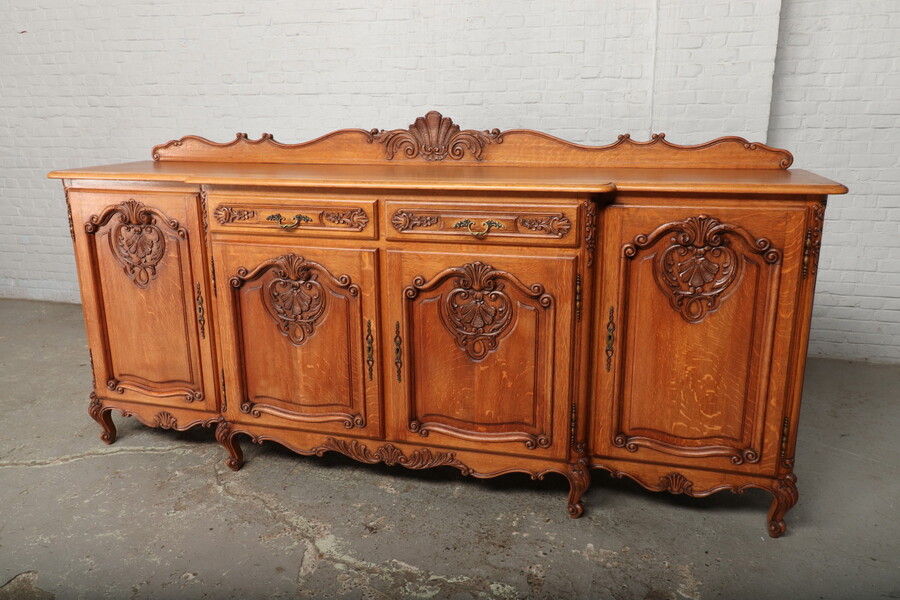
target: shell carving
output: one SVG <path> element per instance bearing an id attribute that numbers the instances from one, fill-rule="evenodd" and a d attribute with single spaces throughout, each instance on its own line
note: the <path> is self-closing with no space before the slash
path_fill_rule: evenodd
<path id="1" fill-rule="evenodd" d="M 325 312 L 327 292 L 318 280 L 318 276 L 302 258 L 291 254 L 284 260 L 282 265 L 273 269 L 274 279 L 266 286 L 265 307 L 278 326 L 280 332 L 296 345 L 302 345 L 308 337 L 314 334 L 316 325 Z"/>
<path id="2" fill-rule="evenodd" d="M 110 243 L 113 256 L 121 264 L 126 275 L 140 288 L 146 288 L 157 275 L 157 267 L 164 256 L 166 251 L 165 235 L 159 225 L 160 221 L 183 239 L 187 239 L 187 231 L 174 219 L 169 219 L 159 211 L 136 200 L 130 199 L 116 205 L 108 206 L 98 215 L 91 216 L 84 226 L 86 233 L 93 234 L 117 215 L 118 220 L 110 232 Z"/>
<path id="3" fill-rule="evenodd" d="M 111 241 L 115 244 L 114 255 L 124 268 L 125 272 L 139 288 L 145 288 L 156 275 L 156 267 L 164 255 L 166 246 L 163 233 L 156 225 L 149 221 L 142 223 L 125 222 L 123 217 L 123 222 L 116 225 L 112 234 Z"/>
<path id="4" fill-rule="evenodd" d="M 476 161 L 482 160 L 485 146 L 492 143 L 500 143 L 500 130 L 496 129 L 490 131 L 462 130 L 448 117 L 443 117 L 439 112 L 430 111 L 424 117 L 420 117 L 406 130 L 398 129 L 389 131 L 373 129 L 371 133 L 373 141 L 385 144 L 386 158 L 390 161 L 400 151 L 405 157 L 410 159 L 421 156 L 427 161 L 440 161 L 447 157 L 456 160 L 462 159 L 468 149 Z"/>
<path id="5" fill-rule="evenodd" d="M 633 242 L 622 247 L 624 258 L 634 258 L 639 249 L 648 248 L 661 238 L 669 236 L 670 245 L 658 253 L 654 260 L 654 273 L 658 286 L 668 297 L 671 305 L 688 323 L 698 323 L 720 307 L 722 301 L 740 280 L 744 261 L 733 248 L 733 241 L 741 240 L 756 254 L 761 255 L 766 263 L 773 264 L 780 262 L 782 254 L 767 238 L 754 239 L 740 227 L 722 222 L 715 218 L 700 214 L 682 221 L 665 224 L 650 234 L 636 236 Z"/>
<path id="6" fill-rule="evenodd" d="M 512 304 L 509 297 L 504 290 L 505 284 L 499 277 L 500 273 L 496 271 L 489 265 L 479 262 L 465 264 L 462 274 L 456 279 L 456 287 L 446 295 L 446 300 L 440 304 L 442 322 L 454 336 L 457 344 L 471 359 L 476 361 L 484 359 L 490 352 L 497 349 L 499 342 L 506 334 L 512 319 Z"/>
<path id="7" fill-rule="evenodd" d="M 406 288 L 405 295 L 410 300 L 415 299 L 421 292 L 436 290 L 450 279 L 452 288 L 441 294 L 441 300 L 438 305 L 441 322 L 454 339 L 458 347 L 473 361 L 481 361 L 498 348 L 501 340 L 510 332 L 515 321 L 518 302 L 509 297 L 507 287 L 536 301 L 539 306 L 546 309 L 552 305 L 552 299 L 541 284 L 524 285 L 510 273 L 495 269 L 490 265 L 477 261 L 445 270 L 428 283 L 422 275 L 414 278 L 412 286 Z"/>
<path id="8" fill-rule="evenodd" d="M 318 326 L 324 321 L 327 311 L 329 294 L 359 297 L 359 286 L 353 283 L 348 275 L 334 276 L 322 265 L 295 254 L 287 254 L 265 261 L 253 269 L 239 268 L 236 275 L 228 280 L 232 288 L 241 288 L 246 282 L 258 279 L 271 270 L 273 278 L 262 286 L 262 303 L 282 334 L 297 346 L 302 345 L 315 333 Z"/>
<path id="9" fill-rule="evenodd" d="M 691 218 L 687 222 L 682 236 L 673 236 L 673 244 L 663 251 L 658 260 L 657 278 L 660 285 L 670 292 L 672 306 L 681 312 L 682 316 L 689 322 L 699 322 L 709 313 L 718 309 L 723 296 L 739 276 L 742 264 L 733 250 L 714 230 L 720 224 L 714 219 Z"/>

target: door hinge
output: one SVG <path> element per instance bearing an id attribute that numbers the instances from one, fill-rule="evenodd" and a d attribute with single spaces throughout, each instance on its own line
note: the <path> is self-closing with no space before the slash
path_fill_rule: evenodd
<path id="1" fill-rule="evenodd" d="M 582 305 L 582 279 L 580 274 L 576 275 L 575 290 L 575 306 L 576 320 L 580 322 L 581 321 Z"/>
<path id="2" fill-rule="evenodd" d="M 809 271 L 810 256 L 812 244 L 812 230 L 811 228 L 807 230 L 806 235 L 804 246 L 804 250 L 802 262 L 802 274 L 803 278 L 807 278 Z"/>
<path id="3" fill-rule="evenodd" d="M 196 303 L 197 317 L 200 330 L 201 338 L 205 340 L 205 320 L 201 285 L 198 281 L 196 284 Z"/>
<path id="4" fill-rule="evenodd" d="M 210 259 L 211 273 L 210 271 L 213 292 L 215 297 L 217 297 L 217 289 L 216 280 L 215 265 L 214 260 L 211 256 Z"/>
<path id="5" fill-rule="evenodd" d="M 222 394 L 222 403 L 221 412 L 226 412 L 227 408 L 226 385 L 225 380 L 224 369 L 222 369 L 220 373 L 220 377 Z"/>
<path id="6" fill-rule="evenodd" d="M 208 238 L 209 221 L 208 223 L 207 196 L 207 191 L 202 185 L 199 196 L 200 196 L 202 219 L 202 227 L 203 225 L 204 238 Z"/>
<path id="7" fill-rule="evenodd" d="M 367 320 L 367 331 L 365 339 L 366 351 L 366 360 L 368 371 L 368 377 L 369 381 L 373 381 L 373 372 L 375 360 L 374 355 L 374 338 L 372 330 L 372 324 L 371 320 Z"/>
<path id="8" fill-rule="evenodd" d="M 69 196 L 69 191 L 66 187 L 64 191 L 65 195 L 65 199 L 67 207 L 68 222 L 70 234 L 74 247 L 75 241 L 74 223 L 71 206 L 71 202 Z"/>
<path id="9" fill-rule="evenodd" d="M 790 421 L 788 417 L 785 417 L 783 421 L 783 426 L 781 444 L 781 449 L 780 454 L 782 461 L 786 458 L 788 443 L 790 428 Z"/>
<path id="10" fill-rule="evenodd" d="M 97 387 L 95 374 L 95 370 L 92 352 L 89 348 L 89 356 L 91 372 L 92 382 L 92 391 L 96 391 Z"/>
<path id="11" fill-rule="evenodd" d="M 570 441 L 570 446 L 574 449 L 576 445 L 577 429 L 577 406 L 575 402 L 571 402 Z"/>
<path id="12" fill-rule="evenodd" d="M 402 380 L 402 339 L 400 331 L 400 324 L 397 320 L 395 327 L 394 345 L 395 345 L 395 362 L 397 378 L 398 383 Z"/>
<path id="13" fill-rule="evenodd" d="M 606 370 L 608 373 L 611 369 L 612 359 L 614 353 L 615 333 L 614 309 L 611 305 L 609 309 L 609 317 L 607 327 L 606 345 L 605 349 L 606 359 Z"/>

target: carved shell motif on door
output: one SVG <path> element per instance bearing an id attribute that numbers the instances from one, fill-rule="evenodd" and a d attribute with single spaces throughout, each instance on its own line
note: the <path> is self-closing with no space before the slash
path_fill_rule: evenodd
<path id="1" fill-rule="evenodd" d="M 759 255 L 769 264 L 781 263 L 782 253 L 765 238 L 753 238 L 744 228 L 704 215 L 698 215 L 681 221 L 666 223 L 650 233 L 636 236 L 632 242 L 623 246 L 623 256 L 627 259 L 635 258 L 639 250 L 651 247 L 660 239 L 668 236 L 669 245 L 655 254 L 653 271 L 658 287 L 668 298 L 672 307 L 689 323 L 698 323 L 720 307 L 721 303 L 741 281 L 744 259 L 731 243 L 739 239 L 750 252 Z"/>
<path id="2" fill-rule="evenodd" d="M 454 279 L 452 289 L 443 293 L 439 306 L 440 319 L 446 330 L 452 335 L 457 346 L 473 361 L 481 361 L 498 348 L 501 340 L 511 331 L 516 319 L 516 303 L 508 294 L 507 286 L 511 286 L 526 296 L 536 300 L 541 307 L 548 308 L 552 303 L 552 297 L 546 293 L 543 286 L 537 283 L 527 286 L 510 273 L 496 269 L 490 265 L 477 261 L 445 270 L 427 283 L 422 275 L 414 278 L 413 285 L 406 288 L 405 295 L 408 299 L 415 299 L 420 293 L 437 289 L 450 279 Z"/>
<path id="3" fill-rule="evenodd" d="M 173 231 L 182 239 L 187 239 L 187 231 L 174 219 L 170 219 L 158 210 L 133 199 L 129 199 L 118 204 L 106 207 L 100 214 L 91 216 L 84 226 L 86 233 L 93 234 L 118 214 L 119 219 L 110 232 L 110 243 L 113 256 L 121 264 L 126 275 L 140 288 L 145 288 L 157 276 L 157 267 L 166 253 L 165 234 L 159 226 L 160 222 Z"/>
<path id="4" fill-rule="evenodd" d="M 295 254 L 287 254 L 263 262 L 251 271 L 241 267 L 229 281 L 232 288 L 240 288 L 248 281 L 257 279 L 270 270 L 274 277 L 263 287 L 262 302 L 280 332 L 295 345 L 302 345 L 311 337 L 324 319 L 328 308 L 329 289 L 334 290 L 342 289 L 351 296 L 359 296 L 359 286 L 353 283 L 348 275 L 334 276 L 322 265 Z"/>

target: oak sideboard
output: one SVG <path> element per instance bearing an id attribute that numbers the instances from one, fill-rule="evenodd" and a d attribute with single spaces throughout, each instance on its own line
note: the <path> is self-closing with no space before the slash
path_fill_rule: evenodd
<path id="1" fill-rule="evenodd" d="M 151 161 L 52 172 L 64 182 L 94 378 L 88 409 L 107 444 L 116 441 L 112 410 L 153 427 L 179 430 L 214 425 L 232 470 L 243 466 L 238 434 L 279 443 L 304 456 L 338 452 L 359 461 L 421 469 L 447 465 L 478 478 L 522 471 L 538 479 L 555 472 L 569 479 L 568 515 L 579 517 L 592 468 L 635 480 L 647 489 L 696 496 L 758 488 L 772 493 L 767 531 L 776 538 L 785 531 L 784 515 L 797 501 L 794 455 L 812 305 L 827 194 L 845 194 L 846 187 L 807 171 L 791 169 L 791 153 L 732 136 L 693 146 L 671 144 L 661 133 L 642 143 L 624 135 L 608 146 L 582 146 L 531 130 L 465 130 L 433 111 L 403 129 L 344 129 L 298 145 L 240 134 L 227 144 L 189 136 L 154 147 Z"/>

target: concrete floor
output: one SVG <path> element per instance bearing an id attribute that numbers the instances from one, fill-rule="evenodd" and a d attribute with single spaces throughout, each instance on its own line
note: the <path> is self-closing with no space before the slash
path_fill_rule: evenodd
<path id="1" fill-rule="evenodd" d="M 761 492 L 696 499 L 646 492 L 636 485 L 595 472 L 584 518 L 572 520 L 565 515 L 566 484 L 561 477 L 539 482 L 513 475 L 483 482 L 443 469 L 423 472 L 359 464 L 339 456 L 301 458 L 273 444 L 244 444 L 248 465 L 238 474 L 228 470 L 210 429 L 181 433 L 151 429 L 116 415 L 120 441 L 107 447 L 98 440 L 99 427 L 86 414 L 90 376 L 80 306 L 5 300 L 0 305 L 0 403 L 5 429 L 0 445 L 0 600 L 27 598 L 475 598 L 636 598 L 648 600 L 718 598 L 900 598 L 900 444 L 900 368 L 827 360 L 810 360 L 797 461 L 801 501 L 788 515 L 788 534 L 775 541 L 764 532 L 769 496 Z"/>

